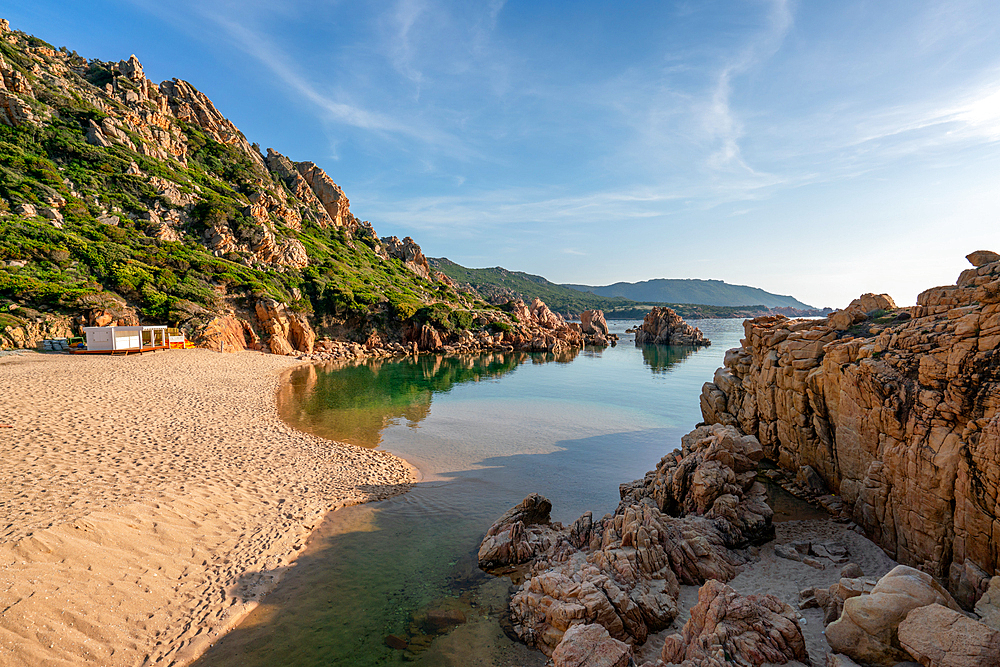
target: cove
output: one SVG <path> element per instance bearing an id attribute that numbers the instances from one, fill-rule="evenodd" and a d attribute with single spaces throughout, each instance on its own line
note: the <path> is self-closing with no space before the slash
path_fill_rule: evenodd
<path id="1" fill-rule="evenodd" d="M 618 484 L 643 476 L 700 420 L 700 386 L 711 379 L 727 349 L 740 344 L 742 320 L 693 321 L 714 344 L 707 348 L 635 347 L 624 330 L 639 323 L 619 320 L 608 324 L 623 338 L 617 347 L 560 355 L 514 353 L 446 357 L 426 355 L 401 361 L 371 363 L 337 369 L 312 366 L 296 370 L 279 393 L 279 412 L 291 425 L 324 437 L 392 451 L 418 467 L 424 478 L 411 492 L 387 501 L 342 509 L 329 515 L 280 585 L 237 627 L 194 664 L 201 665 L 389 665 L 410 662 L 425 665 L 544 665 L 545 656 L 507 638 L 502 629 L 512 584 L 509 578 L 488 576 L 477 568 L 476 554 L 482 535 L 496 517 L 534 490 L 553 501 L 553 521 L 571 522 L 588 509 L 599 517 L 618 506 Z"/>

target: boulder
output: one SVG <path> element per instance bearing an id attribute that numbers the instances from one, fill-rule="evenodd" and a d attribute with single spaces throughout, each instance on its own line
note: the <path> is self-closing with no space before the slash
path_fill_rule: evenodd
<path id="1" fill-rule="evenodd" d="M 989 581 L 987 589 L 980 599 L 975 604 L 975 611 L 983 623 L 995 630 L 1000 631 L 1000 576 L 994 576 Z"/>
<path id="2" fill-rule="evenodd" d="M 856 661 L 878 665 L 892 665 L 908 657 L 900 645 L 898 635 L 898 626 L 912 610 L 931 604 L 942 604 L 958 612 L 960 608 L 948 592 L 928 574 L 901 564 L 882 577 L 869 594 L 856 595 L 845 599 L 842 616 L 826 628 L 827 639 L 834 652 L 846 654 Z"/>
<path id="3" fill-rule="evenodd" d="M 1000 664 L 1000 633 L 984 624 L 967 617 L 957 611 L 936 603 L 913 609 L 899 625 L 898 634 L 900 645 L 924 667 L 994 667 Z"/>
<path id="4" fill-rule="evenodd" d="M 562 639 L 552 654 L 553 667 L 628 667 L 631 661 L 632 650 L 629 645 L 611 637 L 605 628 L 597 624 L 579 624 L 571 627 L 565 632 Z"/>
<path id="5" fill-rule="evenodd" d="M 255 313 L 260 325 L 269 336 L 266 344 L 273 354 L 292 355 L 297 352 L 312 353 L 315 340 L 315 333 L 304 314 L 293 312 L 284 304 L 268 297 L 257 301 L 255 305 Z"/>
<path id="6" fill-rule="evenodd" d="M 419 330 L 418 337 L 416 341 L 419 349 L 424 351 L 435 350 L 439 350 L 443 345 L 441 337 L 437 330 L 431 324 L 424 324 Z"/>
<path id="7" fill-rule="evenodd" d="M 810 663 L 805 643 L 795 610 L 772 595 L 754 595 L 743 597 L 730 587 L 718 581 L 710 580 L 699 589 L 698 602 L 691 610 L 691 616 L 680 633 L 667 636 L 660 658 L 665 663 L 717 664 L 711 661 L 721 654 L 725 657 L 726 663 L 743 667 L 758 667 L 764 663 L 783 664 L 793 660 Z"/>
<path id="8" fill-rule="evenodd" d="M 581 330 L 586 334 L 607 336 L 609 332 L 603 311 L 599 310 L 585 310 L 580 314 L 581 326 Z"/>
<path id="9" fill-rule="evenodd" d="M 553 541 L 550 520 L 551 503 L 545 498 L 533 492 L 518 505 L 505 512 L 489 529 L 481 544 L 478 554 L 478 561 L 481 568 L 490 569 L 523 563 L 550 547 Z"/>
<path id="10" fill-rule="evenodd" d="M 538 298 L 534 298 L 530 307 L 531 319 L 541 327 L 551 329 L 555 329 L 566 325 L 562 317 L 552 312 L 545 303 Z"/>
<path id="11" fill-rule="evenodd" d="M 860 667 L 857 663 L 847 656 L 842 654 L 828 653 L 826 660 L 825 667 Z"/>
<path id="12" fill-rule="evenodd" d="M 982 250 L 977 250 L 966 256 L 966 259 L 974 266 L 978 268 L 994 262 L 1000 261 L 1000 254 L 992 251 Z"/>

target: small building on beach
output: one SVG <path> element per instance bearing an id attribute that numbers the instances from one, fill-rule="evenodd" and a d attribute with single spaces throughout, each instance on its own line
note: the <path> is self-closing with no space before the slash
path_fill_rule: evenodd
<path id="1" fill-rule="evenodd" d="M 166 326 L 120 326 L 84 327 L 86 338 L 86 352 L 90 353 L 99 352 L 109 353 L 122 352 L 138 352 L 162 349 L 169 349 L 169 344 Z"/>

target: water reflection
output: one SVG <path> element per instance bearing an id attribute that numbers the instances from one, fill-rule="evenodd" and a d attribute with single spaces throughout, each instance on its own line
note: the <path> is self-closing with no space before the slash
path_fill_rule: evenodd
<path id="1" fill-rule="evenodd" d="M 521 352 L 450 356 L 426 355 L 389 360 L 373 360 L 362 363 L 345 364 L 341 362 L 304 366 L 290 372 L 278 393 L 278 409 L 282 419 L 298 428 L 325 438 L 373 448 L 382 443 L 382 433 L 388 426 L 404 424 L 415 426 L 429 415 L 433 394 L 448 393 L 457 385 L 500 378 L 512 372 L 520 364 L 530 360 L 535 365 L 553 362 L 567 364 L 576 359 L 579 349 L 557 353 L 531 353 Z"/>
<path id="2" fill-rule="evenodd" d="M 487 354 L 299 368 L 278 396 L 284 418 L 297 428 L 335 439 L 382 447 L 405 457 L 426 475 L 410 493 L 379 503 L 341 509 L 328 515 L 278 588 L 231 633 L 222 639 L 194 665 L 208 667 L 423 665 L 427 667 L 542 667 L 546 656 L 508 638 L 503 631 L 512 581 L 486 576 L 476 567 L 476 552 L 484 531 L 497 516 L 534 490 L 553 501 L 553 520 L 570 522 L 588 509 L 600 516 L 617 505 L 619 483 L 642 477 L 700 418 L 699 391 L 743 330 L 739 322 L 699 323 L 714 344 L 695 353 L 685 348 L 639 349 L 626 345 L 565 355 Z"/>
<path id="3" fill-rule="evenodd" d="M 670 346 L 646 344 L 641 347 L 644 364 L 654 373 L 665 373 L 699 349 L 692 346 Z"/>

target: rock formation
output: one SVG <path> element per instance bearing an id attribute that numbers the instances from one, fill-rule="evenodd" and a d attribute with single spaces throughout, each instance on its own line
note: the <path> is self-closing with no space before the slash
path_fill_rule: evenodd
<path id="1" fill-rule="evenodd" d="M 642 325 L 635 333 L 635 345 L 649 344 L 683 346 L 707 346 L 711 344 L 709 340 L 705 339 L 699 328 L 689 326 L 673 309 L 665 307 L 654 307 L 644 318 Z"/>
<path id="2" fill-rule="evenodd" d="M 41 337 L 78 334 L 94 306 L 87 298 L 120 298 L 147 322 L 166 322 L 181 328 L 190 339 L 214 349 L 255 349 L 318 359 L 407 354 L 415 350 L 454 353 L 488 350 L 516 350 L 565 354 L 584 345 L 614 345 L 615 337 L 569 326 L 540 301 L 501 312 L 458 290 L 456 283 L 432 274 L 427 259 L 413 238 L 379 237 L 372 225 L 354 217 L 346 194 L 320 166 L 267 149 L 266 158 L 203 93 L 181 78 L 152 83 L 136 55 L 117 62 L 90 61 L 66 49 L 54 49 L 24 32 L 6 30 L 0 65 L 0 123 L 7 125 L 17 158 L 5 167 L 21 184 L 0 196 L 0 238 L 14 242 L 0 243 L 1 347 L 33 347 Z M 315 330 L 341 340 L 314 351 Z M 47 141 L 57 122 L 60 142 Z M 397 259 L 411 272 L 398 272 Z M 100 316 L 108 324 L 122 318 Z M 349 344 L 364 341 L 363 351 Z"/>
<path id="3" fill-rule="evenodd" d="M 609 332 L 603 311 L 599 310 L 585 310 L 580 314 L 581 326 L 582 331 L 587 334 L 607 336 Z"/>
<path id="4" fill-rule="evenodd" d="M 899 643 L 909 655 L 921 664 L 931 667 L 980 667 L 1000 665 L 1000 632 L 965 616 L 954 610 L 937 603 L 913 609 L 898 626 Z"/>
<path id="5" fill-rule="evenodd" d="M 297 350 L 308 354 L 312 352 L 316 336 L 304 315 L 290 311 L 285 305 L 271 299 L 260 299 L 256 305 L 256 315 L 262 327 L 269 336 L 267 343 L 271 352 L 275 354 L 294 354 Z"/>
<path id="6" fill-rule="evenodd" d="M 381 242 L 389 256 L 400 260 L 412 271 L 427 280 L 431 280 L 430 267 L 419 246 L 410 237 L 406 237 L 401 241 L 395 236 L 381 238 Z"/>
<path id="7" fill-rule="evenodd" d="M 351 232 L 356 226 L 355 221 L 349 210 L 349 201 L 339 186 L 328 176 L 324 170 L 311 162 L 301 162 L 296 164 L 296 168 L 308 184 L 328 215 L 334 226 L 347 228 Z"/>
<path id="8" fill-rule="evenodd" d="M 1000 565 L 1000 541 L 994 538 L 999 515 L 995 500 L 1000 494 L 1000 400 L 1000 262 L 987 250 L 970 254 L 973 267 L 963 272 L 954 286 L 934 288 L 919 294 L 915 308 L 898 310 L 886 295 L 866 295 L 824 320 L 800 321 L 771 316 L 746 322 L 743 346 L 726 353 L 724 364 L 702 391 L 702 411 L 706 422 L 732 425 L 758 438 L 768 456 L 792 472 L 809 465 L 829 489 L 841 496 L 853 520 L 894 559 L 949 581 L 949 588 L 961 604 L 970 608 Z"/>
<path id="9" fill-rule="evenodd" d="M 532 493 L 518 505 L 510 509 L 495 522 L 488 531 L 479 549 L 478 560 L 481 567 L 492 568 L 518 564 L 531 560 L 551 547 L 553 532 L 550 519 L 551 503 L 540 495 Z"/>
<path id="10" fill-rule="evenodd" d="M 901 564 L 879 580 L 870 593 L 851 596 L 844 601 L 841 618 L 827 626 L 826 635 L 831 647 L 835 652 L 845 654 L 858 662 L 880 665 L 892 665 L 909 658 L 899 642 L 898 629 L 900 624 L 912 610 L 932 604 L 942 604 L 956 611 L 961 610 L 949 593 L 929 575 Z"/>
<path id="11" fill-rule="evenodd" d="M 728 580 L 736 574 L 736 566 L 748 560 L 747 547 L 772 537 L 771 510 L 764 502 L 764 488 L 755 481 L 755 469 L 763 450 L 753 436 L 741 436 L 735 428 L 716 425 L 697 429 L 682 439 L 683 449 L 668 455 L 644 478 L 621 486 L 622 501 L 614 514 L 595 521 L 589 511 L 568 527 L 549 522 L 550 503 L 535 493 L 507 512 L 489 530 L 479 550 L 480 567 L 495 568 L 530 562 L 530 575 L 509 603 L 513 630 L 524 641 L 551 656 L 570 626 L 599 623 L 615 640 L 639 644 L 652 632 L 666 628 L 677 614 L 678 583 L 695 584 L 711 579 Z"/>
<path id="12" fill-rule="evenodd" d="M 660 667 L 666 664 L 682 664 L 686 667 L 722 667 L 728 665 L 737 665 L 741 667 L 759 667 L 764 663 L 783 664 L 795 659 L 809 665 L 809 658 L 796 613 L 791 607 L 771 595 L 742 597 L 731 587 L 712 579 L 699 589 L 698 603 L 691 609 L 691 617 L 685 624 L 681 633 L 668 636 L 661 653 L 661 660 L 654 664 L 648 663 L 643 667 Z"/>
<path id="13" fill-rule="evenodd" d="M 582 624 L 573 626 L 566 632 L 563 640 L 552 654 L 553 667 L 630 667 L 632 652 L 630 646 L 612 638 L 602 626 L 595 624 Z"/>

